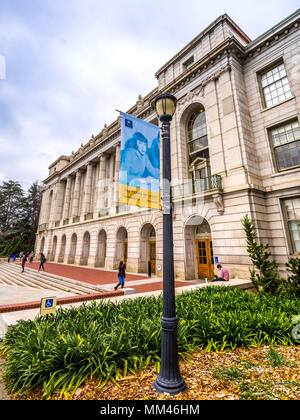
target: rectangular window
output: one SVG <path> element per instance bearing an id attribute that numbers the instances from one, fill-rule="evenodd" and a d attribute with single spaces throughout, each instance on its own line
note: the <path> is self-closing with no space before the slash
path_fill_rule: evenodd
<path id="1" fill-rule="evenodd" d="M 183 64 L 184 69 L 187 70 L 193 66 L 194 62 L 194 56 L 190 57 L 187 61 L 186 60 Z"/>
<path id="2" fill-rule="evenodd" d="M 300 165 L 300 129 L 298 119 L 269 130 L 272 145 L 277 163 L 278 170 L 283 170 L 295 167 Z"/>
<path id="3" fill-rule="evenodd" d="M 299 253 L 300 251 L 300 197 L 293 198 L 284 200 L 284 212 L 291 242 L 292 243 L 293 251 Z"/>
<path id="4" fill-rule="evenodd" d="M 263 94 L 264 103 L 267 108 L 280 103 L 292 97 L 292 95 L 289 84 L 285 68 L 283 63 L 277 65 L 271 69 L 265 72 L 261 73 L 261 86 Z"/>

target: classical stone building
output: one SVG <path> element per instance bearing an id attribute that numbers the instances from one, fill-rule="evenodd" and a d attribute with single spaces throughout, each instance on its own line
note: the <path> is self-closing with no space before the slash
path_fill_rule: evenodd
<path id="1" fill-rule="evenodd" d="M 249 264 L 241 218 L 247 213 L 256 222 L 259 239 L 269 243 L 271 252 L 283 269 L 288 257 L 300 252 L 300 135 L 299 122 L 300 97 L 300 12 L 299 10 L 253 41 L 226 15 L 222 15 L 156 72 L 158 86 L 143 98 L 139 96 L 135 105 L 126 112 L 158 125 L 153 102 L 158 93 L 169 92 L 178 98 L 177 109 L 171 124 L 171 149 L 174 209 L 174 243 L 175 273 L 177 278 L 193 279 L 213 276 L 215 261 L 228 266 L 233 277 L 247 277 Z M 120 153 L 120 117 L 69 156 L 61 156 L 50 167 L 50 172 L 45 184 L 36 243 L 36 252 L 44 252 L 51 261 L 116 269 L 120 260 L 126 260 L 128 272 L 147 272 L 149 260 L 158 277 L 162 272 L 162 215 L 160 211 L 151 211 L 118 203 L 118 188 Z"/>

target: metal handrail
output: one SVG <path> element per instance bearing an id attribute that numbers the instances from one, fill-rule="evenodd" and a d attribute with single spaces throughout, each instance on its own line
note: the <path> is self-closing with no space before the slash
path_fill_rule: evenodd
<path id="1" fill-rule="evenodd" d="M 222 180 L 220 175 L 213 175 L 208 177 L 200 179 L 191 179 L 187 181 L 182 184 L 175 186 L 173 186 L 172 191 L 172 195 L 174 199 L 183 197 L 187 196 L 217 189 L 222 189 Z"/>

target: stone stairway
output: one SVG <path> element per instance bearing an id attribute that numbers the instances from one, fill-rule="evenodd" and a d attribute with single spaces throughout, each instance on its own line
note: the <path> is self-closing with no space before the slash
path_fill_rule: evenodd
<path id="1" fill-rule="evenodd" d="M 0 264 L 0 286 L 3 285 L 47 290 L 68 292 L 77 295 L 83 295 L 97 293 L 104 291 L 100 286 L 92 285 L 75 280 L 70 279 L 41 271 L 41 272 L 25 267 L 25 272 L 22 273 L 21 266 L 12 263 L 4 262 Z"/>

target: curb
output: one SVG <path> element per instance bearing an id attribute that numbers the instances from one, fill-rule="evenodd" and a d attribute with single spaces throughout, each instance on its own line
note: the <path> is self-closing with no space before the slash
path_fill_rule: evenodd
<path id="1" fill-rule="evenodd" d="M 60 298 L 57 299 L 57 305 L 61 305 L 75 303 L 108 298 L 126 295 L 126 291 L 119 290 L 121 291 L 116 291 L 100 293 L 96 293 L 87 295 L 75 296 Z M 39 300 L 34 302 L 21 303 L 17 304 L 5 305 L 0 306 L 0 314 L 20 311 L 40 308 L 41 303 Z"/>

